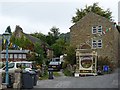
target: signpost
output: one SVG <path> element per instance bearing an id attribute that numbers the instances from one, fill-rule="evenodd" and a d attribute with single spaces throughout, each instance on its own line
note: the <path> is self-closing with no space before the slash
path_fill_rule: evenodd
<path id="1" fill-rule="evenodd" d="M 104 72 L 108 72 L 109 70 L 109 66 L 105 65 L 104 64 L 103 69 Z"/>

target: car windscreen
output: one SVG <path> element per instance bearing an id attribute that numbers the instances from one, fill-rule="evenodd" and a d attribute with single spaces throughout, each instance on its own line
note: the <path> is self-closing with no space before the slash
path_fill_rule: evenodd
<path id="1" fill-rule="evenodd" d="M 4 67 L 4 63 L 2 62 L 0 62 L 0 69 Z"/>
<path id="2" fill-rule="evenodd" d="M 55 62 L 59 62 L 60 60 L 60 58 L 53 58 L 52 61 Z"/>
<path id="3" fill-rule="evenodd" d="M 8 66 L 9 69 L 14 67 L 15 64 L 13 63 L 9 63 Z M 3 69 L 4 71 L 6 69 L 6 65 Z"/>
<path id="4" fill-rule="evenodd" d="M 21 63 L 21 67 L 28 68 L 32 68 L 32 63 Z"/>
<path id="5" fill-rule="evenodd" d="M 59 65 L 59 63 L 57 62 L 50 62 L 49 65 Z"/>

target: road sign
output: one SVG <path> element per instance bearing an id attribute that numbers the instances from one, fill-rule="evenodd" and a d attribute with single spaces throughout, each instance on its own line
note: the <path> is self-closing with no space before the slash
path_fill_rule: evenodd
<path id="1" fill-rule="evenodd" d="M 103 67 L 103 71 L 106 72 L 108 72 L 109 68 L 109 66 L 105 65 Z"/>

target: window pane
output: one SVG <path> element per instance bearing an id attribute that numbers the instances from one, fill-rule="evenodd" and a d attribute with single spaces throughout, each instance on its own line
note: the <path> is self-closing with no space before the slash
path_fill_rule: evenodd
<path id="1" fill-rule="evenodd" d="M 92 27 L 92 33 L 95 34 L 96 34 L 97 29 L 95 28 L 97 27 Z"/>
<path id="2" fill-rule="evenodd" d="M 1 58 L 5 58 L 5 54 L 1 54 Z"/>
<path id="3" fill-rule="evenodd" d="M 102 26 L 98 26 L 98 33 L 102 33 Z"/>
<path id="4" fill-rule="evenodd" d="M 14 58 L 17 58 L 17 54 L 14 54 Z"/>
<path id="5" fill-rule="evenodd" d="M 22 58 L 22 54 L 19 54 L 19 58 Z"/>
<path id="6" fill-rule="evenodd" d="M 13 58 L 13 54 L 10 54 L 10 58 Z"/>
<path id="7" fill-rule="evenodd" d="M 8 66 L 8 68 L 13 68 L 14 67 L 14 63 L 10 63 Z"/>
<path id="8" fill-rule="evenodd" d="M 26 54 L 23 54 L 23 58 L 25 59 L 26 58 Z"/>
<path id="9" fill-rule="evenodd" d="M 92 43 L 92 47 L 95 48 L 97 47 L 97 44 L 95 40 L 93 40 Z"/>
<path id="10" fill-rule="evenodd" d="M 102 46 L 102 40 L 98 40 L 98 48 L 101 48 Z"/>

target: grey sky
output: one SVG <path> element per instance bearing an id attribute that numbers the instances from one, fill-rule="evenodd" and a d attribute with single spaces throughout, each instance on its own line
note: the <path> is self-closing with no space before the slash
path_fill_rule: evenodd
<path id="1" fill-rule="evenodd" d="M 84 8 L 85 5 L 91 5 L 95 2 L 99 2 L 99 6 L 100 6 L 106 10 L 107 8 L 111 8 L 110 9 L 113 13 L 112 15 L 114 20 L 117 22 L 118 22 L 118 2 L 119 0 L 83 0 L 72 0 L 66 1 L 60 0 L 62 1 L 46 0 L 40 0 L 38 3 L 38 0 L 27 0 L 25 3 L 23 0 L 18 2 L 15 2 L 15 0 L 9 0 L 13 2 L 9 2 L 5 0 L 1 0 L 0 3 L 0 34 L 2 34 L 5 30 L 8 25 L 10 25 L 13 32 L 15 30 L 15 26 L 18 25 L 20 25 L 23 29 L 25 33 L 32 33 L 38 31 L 36 32 L 41 32 L 45 34 L 47 34 L 52 26 L 55 26 L 60 29 L 60 32 L 63 33 L 69 32 L 69 28 L 72 24 L 73 25 L 71 21 L 72 16 L 74 16 L 76 11 L 76 8 L 80 8 L 78 9 Z"/>
<path id="2" fill-rule="evenodd" d="M 119 0 L 118 9 L 118 20 L 120 26 L 120 2 Z"/>

